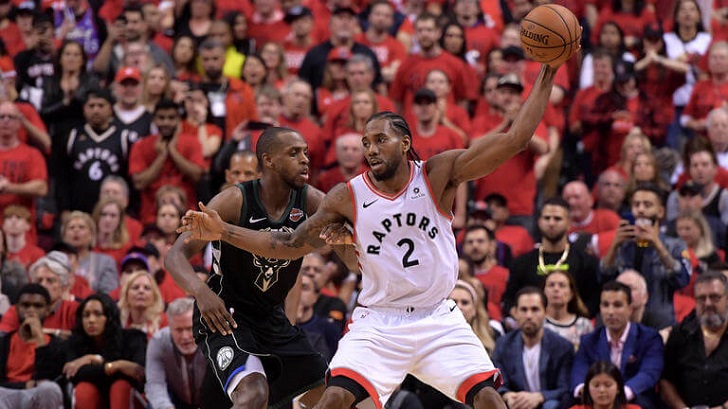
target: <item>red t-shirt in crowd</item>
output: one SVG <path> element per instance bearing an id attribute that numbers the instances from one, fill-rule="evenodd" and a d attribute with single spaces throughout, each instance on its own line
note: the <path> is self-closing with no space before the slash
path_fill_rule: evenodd
<path id="1" fill-rule="evenodd" d="M 711 80 L 699 81 L 695 84 L 690 98 L 682 114 L 697 120 L 705 119 L 711 110 L 725 105 L 728 101 L 728 83 L 716 84 Z"/>
<path id="2" fill-rule="evenodd" d="M 286 40 L 283 44 L 285 59 L 287 64 L 289 75 L 296 75 L 298 72 L 301 66 L 306 54 L 312 46 L 301 47 L 290 40 Z"/>
<path id="3" fill-rule="evenodd" d="M 263 22 L 258 14 L 254 13 L 248 24 L 248 35 L 256 41 L 256 47 L 260 50 L 265 43 L 270 42 L 283 43 L 291 31 L 290 26 L 283 21 L 283 14 L 279 11 L 277 11 L 274 21 L 267 22 Z"/>
<path id="4" fill-rule="evenodd" d="M 483 285 L 488 295 L 488 299 L 487 308 L 490 318 L 500 321 L 502 316 L 501 305 L 502 296 L 505 291 L 509 274 L 509 270 L 496 264 L 487 271 L 476 271 L 475 276 Z"/>
<path id="5" fill-rule="evenodd" d="M 416 126 L 412 128 L 412 146 L 423 161 L 437 154 L 447 150 L 464 148 L 464 144 L 462 138 L 451 129 L 441 125 L 437 125 L 436 129 L 433 135 L 427 136 L 422 136 L 416 131 Z"/>
<path id="6" fill-rule="evenodd" d="M 7 49 L 8 54 L 12 57 L 14 57 L 20 52 L 26 50 L 26 45 L 23 38 L 22 34 L 19 28 L 15 22 L 8 20 L 6 26 L 0 30 L 0 38 L 3 39 Z"/>
<path id="7" fill-rule="evenodd" d="M 159 174 L 142 192 L 142 200 L 140 213 L 143 223 L 154 224 L 156 217 L 155 195 L 158 189 L 165 185 L 172 185 L 182 188 L 187 196 L 187 208 L 196 208 L 197 197 L 195 184 L 184 175 L 173 162 L 172 158 L 168 156 Z M 129 174 L 134 175 L 147 169 L 154 161 L 157 156 L 155 146 L 160 136 L 156 134 L 145 138 L 135 143 L 132 147 L 129 162 Z M 177 151 L 189 161 L 205 169 L 205 162 L 202 155 L 201 147 L 196 135 L 179 134 L 177 144 Z"/>
<path id="8" fill-rule="evenodd" d="M 72 330 L 76 322 L 76 311 L 79 305 L 76 301 L 62 300 L 59 306 L 48 315 L 43 321 L 43 329 L 51 329 Z M 14 304 L 7 311 L 0 322 L 0 331 L 6 332 L 10 332 L 18 330 L 20 326 L 17 310 Z"/>
<path id="9" fill-rule="evenodd" d="M 7 252 L 7 260 L 15 261 L 23 265 L 27 272 L 32 264 L 39 259 L 45 255 L 45 251 L 39 247 L 35 245 L 29 243 L 19 251 L 15 253 Z"/>
<path id="10" fill-rule="evenodd" d="M 344 183 L 348 181 L 342 173 L 340 168 L 338 166 L 327 170 L 321 173 L 317 180 L 316 187 L 325 193 L 335 186 L 340 183 Z M 357 175 L 362 173 L 368 170 L 368 166 L 363 163 L 355 173 Z"/>
<path id="11" fill-rule="evenodd" d="M 619 215 L 610 209 L 598 208 L 592 210 L 592 211 L 585 221 L 580 224 L 572 220 L 571 226 L 569 230 L 569 234 L 575 232 L 592 234 L 596 234 L 617 229 L 619 225 L 620 219 Z"/>
<path id="12" fill-rule="evenodd" d="M 383 42 L 377 43 L 371 42 L 364 33 L 355 36 L 355 41 L 360 43 L 370 48 L 376 56 L 379 63 L 382 68 L 388 67 L 393 63 L 397 61 L 402 61 L 407 57 L 407 53 L 402 43 L 390 35 L 385 38 Z"/>
<path id="13" fill-rule="evenodd" d="M 534 215 L 534 200 L 536 193 L 536 180 L 534 166 L 537 156 L 527 149 L 509 159 L 488 175 L 476 181 L 476 200 L 481 200 L 491 193 L 499 193 L 506 197 L 510 214 L 514 216 Z M 547 131 L 542 123 L 538 125 L 534 136 L 548 142 Z"/>
<path id="14" fill-rule="evenodd" d="M 512 254 L 514 258 L 524 254 L 534 249 L 534 243 L 533 239 L 524 227 L 516 225 L 505 225 L 495 231 L 496 240 L 503 243 L 507 244 L 511 249 Z"/>
<path id="15" fill-rule="evenodd" d="M 74 275 L 75 278 L 73 287 L 71 288 L 70 292 L 76 300 L 84 300 L 90 295 L 94 294 L 94 292 L 91 288 L 86 278 L 79 275 Z"/>
<path id="16" fill-rule="evenodd" d="M 143 225 L 137 220 L 127 215 L 124 220 L 125 220 L 125 224 L 129 235 L 130 242 L 137 242 L 141 237 L 143 230 Z"/>
<path id="17" fill-rule="evenodd" d="M 424 87 L 427 74 L 432 70 L 437 69 L 444 71 L 450 79 L 452 90 L 451 94 L 454 101 L 467 100 L 477 100 L 479 92 L 479 86 L 468 81 L 470 77 L 466 70 L 465 62 L 457 57 L 443 51 L 437 57 L 426 57 L 410 54 L 403 62 L 398 69 L 390 90 L 390 98 L 403 105 L 403 115 L 410 112 L 416 91 Z"/>
<path id="18" fill-rule="evenodd" d="M 321 132 L 321 127 L 316 124 L 308 118 L 304 118 L 295 121 L 287 118 L 282 113 L 278 119 L 280 126 L 290 128 L 299 132 L 303 137 L 308 145 L 309 156 L 311 161 L 310 166 L 311 171 L 315 173 L 320 169 L 323 164 L 325 149 L 323 136 Z"/>
<path id="19" fill-rule="evenodd" d="M 7 381 L 17 383 L 30 381 L 33 377 L 35 372 L 35 358 L 37 346 L 35 342 L 27 342 L 21 339 L 18 333 L 11 334 L 8 357 L 5 370 Z M 46 342 L 50 341 L 50 335 L 44 335 Z"/>
<path id="20" fill-rule="evenodd" d="M 41 180 L 47 182 L 48 178 L 45 160 L 40 151 L 23 143 L 19 143 L 16 147 L 5 150 L 0 150 L 0 174 L 8 179 L 10 183 L 24 183 L 35 180 Z M 31 210 L 31 220 L 34 220 L 35 210 L 35 200 L 31 197 L 4 193 L 0 193 L 0 213 L 10 204 L 19 204 Z"/>

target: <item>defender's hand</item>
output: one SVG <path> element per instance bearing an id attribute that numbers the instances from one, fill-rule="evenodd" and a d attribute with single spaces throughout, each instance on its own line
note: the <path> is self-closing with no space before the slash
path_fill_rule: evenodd
<path id="1" fill-rule="evenodd" d="M 350 230 L 349 226 L 341 223 L 333 223 L 322 229 L 319 237 L 327 243 L 325 244 L 334 245 L 345 245 L 354 244 L 352 231 Z"/>
<path id="2" fill-rule="evenodd" d="M 199 204 L 201 211 L 188 210 L 182 219 L 182 225 L 177 230 L 178 233 L 188 232 L 191 234 L 185 239 L 185 243 L 193 240 L 212 241 L 221 240 L 224 224 L 217 211 L 207 208 L 201 201 Z"/>

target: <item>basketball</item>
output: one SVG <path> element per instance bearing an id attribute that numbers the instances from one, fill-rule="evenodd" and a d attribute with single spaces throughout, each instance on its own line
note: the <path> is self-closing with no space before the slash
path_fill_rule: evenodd
<path id="1" fill-rule="evenodd" d="M 520 37 L 525 54 L 534 60 L 542 63 L 555 65 L 568 60 L 579 47 L 579 43 L 581 39 L 581 27 L 575 15 L 565 7 L 553 4 L 547 4 L 536 7 L 524 17 L 521 23 Z"/>

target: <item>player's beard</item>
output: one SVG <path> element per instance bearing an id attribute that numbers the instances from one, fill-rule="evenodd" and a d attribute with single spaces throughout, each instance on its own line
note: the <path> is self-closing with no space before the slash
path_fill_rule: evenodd
<path id="1" fill-rule="evenodd" d="M 397 164 L 389 162 L 382 162 L 385 166 L 384 170 L 379 173 L 372 171 L 372 174 L 377 181 L 383 181 L 391 179 L 396 173 L 398 168 Z"/>

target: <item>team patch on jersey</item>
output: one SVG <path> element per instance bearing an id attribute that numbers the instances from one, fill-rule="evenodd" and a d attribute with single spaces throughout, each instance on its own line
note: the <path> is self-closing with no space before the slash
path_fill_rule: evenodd
<path id="1" fill-rule="evenodd" d="M 289 215 L 289 219 L 293 222 L 297 222 L 302 218 L 304 217 L 304 213 L 301 209 L 295 208 L 293 208 L 290 213 Z"/>
<path id="2" fill-rule="evenodd" d="M 255 281 L 255 285 L 263 292 L 267 291 L 278 282 L 280 270 L 288 266 L 291 262 L 291 260 L 268 258 L 263 257 L 253 254 L 253 265 L 259 269 L 259 273 Z M 289 227 L 285 226 L 276 231 L 282 231 L 292 233 L 293 229 Z M 269 227 L 260 231 L 272 231 Z"/>
<path id="3" fill-rule="evenodd" d="M 234 352 L 232 348 L 228 346 L 225 346 L 218 351 L 216 359 L 218 367 L 223 372 L 231 363 L 234 356 Z"/>

